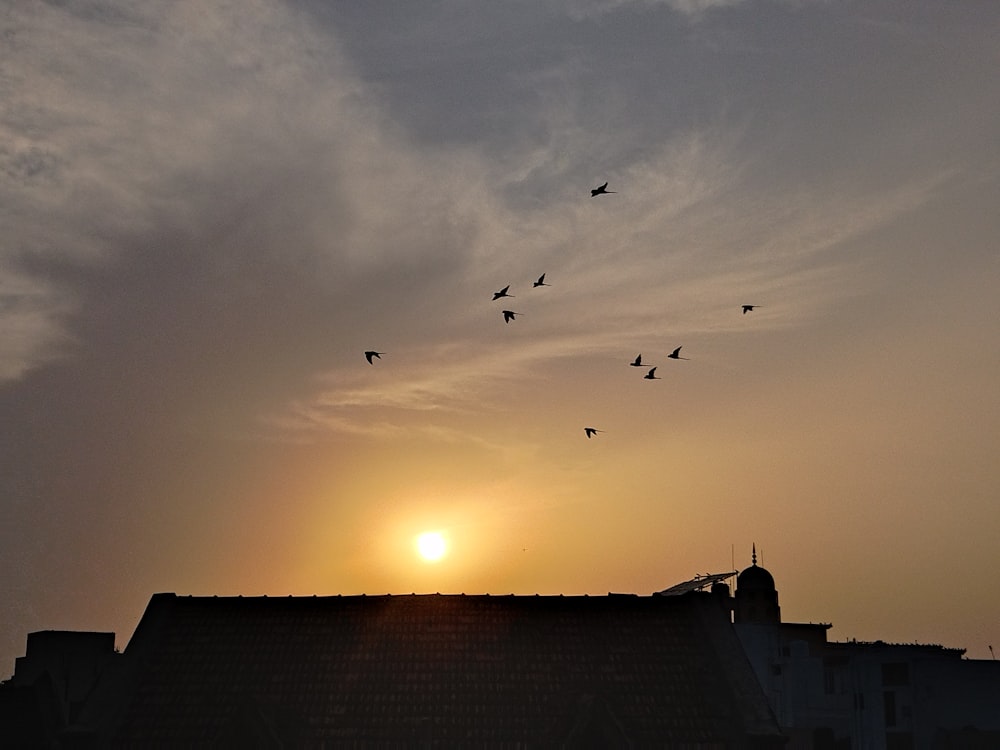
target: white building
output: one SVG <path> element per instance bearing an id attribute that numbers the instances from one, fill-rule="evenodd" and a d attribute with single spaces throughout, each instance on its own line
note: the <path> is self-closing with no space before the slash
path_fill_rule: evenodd
<path id="1" fill-rule="evenodd" d="M 782 623 L 776 587 L 771 573 L 757 565 L 755 549 L 750 567 L 737 574 L 735 595 L 730 597 L 727 585 L 716 580 L 711 588 L 731 610 L 734 627 L 782 730 L 789 736 L 788 750 L 974 750 L 1000 748 L 1000 662 L 963 659 L 964 649 L 928 645 L 875 642 L 827 642 L 828 623 Z"/>

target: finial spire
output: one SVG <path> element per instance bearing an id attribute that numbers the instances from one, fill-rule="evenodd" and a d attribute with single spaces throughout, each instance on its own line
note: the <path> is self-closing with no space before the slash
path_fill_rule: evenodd
<path id="1" fill-rule="evenodd" d="M 755 566 L 757 565 L 757 556 L 756 552 L 755 543 L 753 543 L 752 548 L 752 565 Z"/>

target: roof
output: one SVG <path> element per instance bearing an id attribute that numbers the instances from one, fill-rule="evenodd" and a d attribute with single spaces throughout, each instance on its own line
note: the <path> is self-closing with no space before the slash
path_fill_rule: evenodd
<path id="1" fill-rule="evenodd" d="M 780 732 L 728 620 L 712 595 L 696 592 L 682 596 L 549 597 L 438 595 L 258 598 L 179 597 L 173 594 L 154 595 L 125 653 L 126 673 L 112 702 L 106 695 L 94 705 L 117 705 L 102 733 L 111 746 L 275 746 L 393 747 L 418 742 L 449 746 L 575 746 L 596 740 L 601 747 L 662 747 L 721 748 L 781 746 Z"/>

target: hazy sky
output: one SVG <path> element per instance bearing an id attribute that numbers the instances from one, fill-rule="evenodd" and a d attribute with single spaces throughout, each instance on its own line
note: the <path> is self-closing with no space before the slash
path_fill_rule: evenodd
<path id="1" fill-rule="evenodd" d="M 996 581 L 1000 527 L 1000 209 L 1000 5 L 994 0 L 552 0 L 435 2 L 0 0 L 0 676 L 8 676 L 30 630 L 113 629 L 124 647 L 151 594 L 561 593 L 654 592 L 702 573 L 747 567 L 754 542 L 777 581 L 784 620 L 833 622 L 830 638 L 942 643 L 983 659 L 1000 639 L 1000 593 Z M 415 535 L 435 528 L 446 536 L 450 552 L 434 565 L 415 556 Z M 640 353 L 662 380 L 628 365 Z M 589 189 L 608 180 L 615 194 L 591 198 Z M 492 293 L 509 283 L 514 299 L 492 301 Z M 665 358 L 679 344 L 687 362 Z M 365 349 L 386 352 L 369 366 Z M 502 309 L 523 313 L 505 325 Z"/>

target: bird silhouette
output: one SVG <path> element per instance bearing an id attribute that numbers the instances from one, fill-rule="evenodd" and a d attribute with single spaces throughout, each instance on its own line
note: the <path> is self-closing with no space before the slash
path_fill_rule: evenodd
<path id="1" fill-rule="evenodd" d="M 680 346 L 675 349 L 669 354 L 667 355 L 669 359 L 670 358 L 680 360 L 686 360 L 690 358 L 680 356 L 679 353 L 682 347 Z"/>
<path id="2" fill-rule="evenodd" d="M 635 359 L 634 361 L 630 362 L 630 366 L 637 367 L 642 367 L 643 365 L 641 358 L 641 352 Z"/>
<path id="3" fill-rule="evenodd" d="M 546 274 L 544 272 L 533 284 L 533 288 L 541 286 L 550 286 L 549 284 L 545 283 L 544 279 Z"/>
<path id="4" fill-rule="evenodd" d="M 652 367 L 647 373 L 644 377 L 644 379 L 662 379 L 655 375 L 655 370 L 656 372 L 657 367 Z"/>
<path id="5" fill-rule="evenodd" d="M 494 293 L 492 299 L 496 300 L 503 297 L 513 297 L 514 295 L 508 294 L 509 286 L 511 285 L 507 285 L 500 290 Z"/>
<path id="6" fill-rule="evenodd" d="M 504 318 L 504 322 L 508 323 L 515 318 L 516 315 L 520 315 L 521 313 L 509 310 L 503 310 L 502 313 Z"/>
<path id="7" fill-rule="evenodd" d="M 606 182 L 598 187 L 591 190 L 591 197 L 595 197 L 599 195 L 604 194 L 614 193 L 617 191 L 611 191 L 607 190 L 608 182 Z"/>
<path id="8" fill-rule="evenodd" d="M 752 311 L 756 308 L 761 306 L 759 305 L 742 305 L 742 314 L 745 314 L 744 315 L 748 312 Z"/>
<path id="9" fill-rule="evenodd" d="M 584 430 L 587 438 L 589 439 L 596 434 L 605 431 L 590 427 L 585 427 Z"/>
<path id="10" fill-rule="evenodd" d="M 369 350 L 364 353 L 367 360 L 369 364 L 373 364 L 373 358 L 379 358 L 380 360 L 382 352 L 378 352 L 373 350 Z"/>

